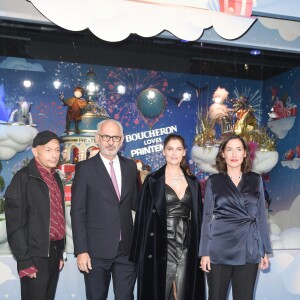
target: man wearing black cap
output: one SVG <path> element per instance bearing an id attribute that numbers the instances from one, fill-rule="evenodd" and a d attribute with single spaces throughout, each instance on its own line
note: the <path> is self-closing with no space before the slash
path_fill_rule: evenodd
<path id="1" fill-rule="evenodd" d="M 34 157 L 27 166 L 18 171 L 13 178 L 5 193 L 5 211 L 8 241 L 12 252 L 16 259 L 21 285 L 21 295 L 23 300 L 47 300 L 54 299 L 60 270 L 63 268 L 63 254 L 65 241 L 64 193 L 62 183 L 58 175 L 55 171 L 60 155 L 60 144 L 62 141 L 56 134 L 50 131 L 44 131 L 38 133 L 34 139 L 32 145 L 32 152 Z"/>

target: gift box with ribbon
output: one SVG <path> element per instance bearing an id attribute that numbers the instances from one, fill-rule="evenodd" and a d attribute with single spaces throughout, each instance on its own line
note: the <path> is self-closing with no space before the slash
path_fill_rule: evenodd
<path id="1" fill-rule="evenodd" d="M 289 107 L 289 112 L 290 116 L 296 116 L 297 114 L 297 105 L 292 105 L 294 106 Z"/>
<path id="2" fill-rule="evenodd" d="M 249 17 L 253 14 L 252 13 L 253 0 L 219 0 L 220 6 L 220 11 L 236 15 Z"/>

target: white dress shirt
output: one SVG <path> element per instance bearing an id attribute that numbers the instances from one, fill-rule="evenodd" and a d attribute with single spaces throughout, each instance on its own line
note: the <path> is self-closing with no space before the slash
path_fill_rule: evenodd
<path id="1" fill-rule="evenodd" d="M 120 194 L 121 196 L 122 181 L 121 170 L 120 163 L 118 155 L 112 160 L 113 162 L 113 166 L 116 176 L 118 186 Z M 109 164 L 110 160 L 109 160 L 102 155 L 100 151 L 100 156 L 106 168 L 109 175 L 110 175 L 110 166 Z"/>

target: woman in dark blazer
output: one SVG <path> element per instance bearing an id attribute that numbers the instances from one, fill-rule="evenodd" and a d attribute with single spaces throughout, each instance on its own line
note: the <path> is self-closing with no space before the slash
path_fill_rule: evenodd
<path id="1" fill-rule="evenodd" d="M 198 259 L 202 201 L 199 182 L 196 177 L 191 174 L 185 162 L 186 149 L 183 137 L 172 134 L 167 136 L 164 142 L 163 154 L 166 160 L 166 164 L 156 172 L 151 173 L 147 176 L 142 188 L 136 213 L 133 241 L 131 251 L 131 259 L 138 264 L 138 277 L 137 300 L 161 300 L 165 299 L 188 300 L 204 299 L 204 280 L 203 273 L 199 271 L 199 263 Z"/>
<path id="2" fill-rule="evenodd" d="M 216 166 L 220 173 L 211 175 L 206 184 L 202 228 L 200 244 L 201 267 L 203 271 L 207 273 L 207 279 L 209 290 L 209 300 L 227 300 L 228 289 L 231 281 L 234 300 L 252 300 L 258 268 L 265 269 L 269 266 L 268 254 L 272 253 L 266 216 L 263 184 L 260 175 L 251 171 L 251 162 L 247 145 L 239 135 L 233 135 L 226 138 L 221 145 L 216 161 Z"/>

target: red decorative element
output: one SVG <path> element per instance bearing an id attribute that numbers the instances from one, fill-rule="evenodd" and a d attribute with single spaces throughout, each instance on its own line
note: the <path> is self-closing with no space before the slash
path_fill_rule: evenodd
<path id="1" fill-rule="evenodd" d="M 263 181 L 268 182 L 270 182 L 270 174 L 268 173 L 264 173 L 262 174 L 261 174 Z"/>
<path id="2" fill-rule="evenodd" d="M 253 14 L 252 13 L 253 0 L 219 0 L 220 6 L 220 11 L 240 16 L 244 16 L 249 17 Z"/>
<path id="3" fill-rule="evenodd" d="M 272 110 L 271 114 L 269 114 L 272 119 L 279 119 L 289 117 L 293 117 L 297 115 L 297 105 L 289 104 L 286 108 L 284 105 L 282 101 L 280 100 L 276 100 L 273 106 L 271 112 Z"/>
<path id="4" fill-rule="evenodd" d="M 292 160 L 294 156 L 295 152 L 293 149 L 288 150 L 285 154 L 286 155 L 284 155 L 286 160 Z"/>
<path id="5" fill-rule="evenodd" d="M 295 150 L 297 154 L 298 158 L 300 158 L 300 145 L 299 145 L 297 146 L 296 146 Z"/>
<path id="6" fill-rule="evenodd" d="M 278 87 L 271 87 L 272 97 L 272 102 L 274 100 L 276 96 L 278 91 Z"/>
<path id="7" fill-rule="evenodd" d="M 279 119 L 287 117 L 287 110 L 284 106 L 283 102 L 279 100 L 276 100 L 274 104 L 272 110 L 273 111 L 272 115 L 274 119 Z"/>
<path id="8" fill-rule="evenodd" d="M 65 178 L 63 179 L 64 189 L 64 196 L 65 202 L 67 202 L 71 201 L 71 191 L 72 181 L 75 171 L 75 165 L 73 164 L 62 164 L 57 167 L 63 173 Z"/>
<path id="9" fill-rule="evenodd" d="M 64 186 L 65 202 L 71 201 L 71 187 L 72 185 L 70 184 L 68 184 Z"/>
<path id="10" fill-rule="evenodd" d="M 297 114 L 297 105 L 293 105 L 293 106 L 288 109 L 288 110 L 290 114 L 290 116 L 296 116 Z"/>
<path id="11" fill-rule="evenodd" d="M 73 175 L 75 171 L 75 165 L 73 164 L 63 164 L 56 167 L 59 169 L 64 173 L 65 173 L 66 181 L 72 180 Z"/>
<path id="12" fill-rule="evenodd" d="M 201 188 L 202 199 L 204 200 L 205 191 L 205 187 L 206 185 L 207 179 L 203 179 L 199 180 L 199 181 Z"/>
<path id="13" fill-rule="evenodd" d="M 74 149 L 73 147 L 73 162 L 76 163 L 79 161 L 79 149 L 75 147 Z"/>
<path id="14" fill-rule="evenodd" d="M 251 160 L 253 161 L 255 158 L 256 157 L 255 152 L 257 150 L 258 146 L 258 144 L 254 142 L 249 142 L 248 144 L 250 155 Z"/>

